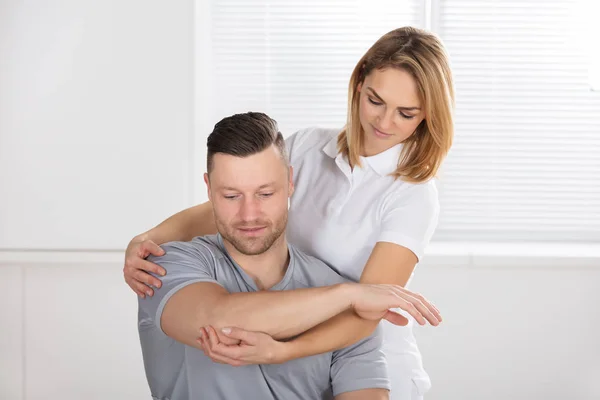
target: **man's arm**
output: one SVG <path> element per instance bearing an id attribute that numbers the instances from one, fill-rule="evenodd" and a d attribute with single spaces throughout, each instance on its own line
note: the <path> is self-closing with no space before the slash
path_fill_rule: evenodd
<path id="1" fill-rule="evenodd" d="M 200 328 L 211 325 L 217 329 L 234 326 L 247 330 L 264 332 L 275 338 L 283 339 L 295 336 L 350 308 L 358 285 L 354 284 L 341 284 L 317 288 L 300 289 L 287 291 L 265 291 L 246 293 L 229 293 L 217 283 L 207 282 L 199 282 L 188 285 L 179 290 L 168 299 L 160 318 L 161 327 L 167 335 L 183 343 L 196 347 Z"/>
<path id="2" fill-rule="evenodd" d="M 385 389 L 366 389 L 362 390 L 354 391 L 342 393 L 336 396 L 335 395 L 335 400 L 389 400 L 389 391 Z"/>

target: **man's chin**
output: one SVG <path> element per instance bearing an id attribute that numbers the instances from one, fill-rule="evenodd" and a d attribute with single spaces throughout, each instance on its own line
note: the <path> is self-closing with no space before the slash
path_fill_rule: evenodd
<path id="1" fill-rule="evenodd" d="M 259 238 L 245 239 L 236 238 L 236 240 L 230 242 L 236 250 L 242 254 L 249 256 L 258 255 L 264 253 L 271 247 L 265 243 L 263 238 Z"/>
<path id="2" fill-rule="evenodd" d="M 238 246 L 234 245 L 234 246 L 238 252 L 247 256 L 254 256 L 262 254 L 266 252 L 270 248 L 264 246 L 260 247 L 252 246 L 254 247 L 246 246 Z"/>

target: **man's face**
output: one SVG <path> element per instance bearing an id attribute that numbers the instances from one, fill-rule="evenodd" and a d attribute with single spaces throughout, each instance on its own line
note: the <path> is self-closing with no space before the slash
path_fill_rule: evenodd
<path id="1" fill-rule="evenodd" d="M 261 152 L 244 158 L 218 153 L 214 155 L 212 172 L 205 174 L 209 197 L 213 205 L 216 223 L 219 233 L 241 253 L 247 255 L 257 255 L 266 252 L 286 230 L 288 210 L 288 200 L 293 190 L 292 172 L 282 159 L 278 149 L 273 145 Z"/>

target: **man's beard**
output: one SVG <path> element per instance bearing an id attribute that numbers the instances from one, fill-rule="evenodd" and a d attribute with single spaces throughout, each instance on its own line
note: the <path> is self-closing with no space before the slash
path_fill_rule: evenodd
<path id="1" fill-rule="evenodd" d="M 285 231 L 287 223 L 287 214 L 273 224 L 266 221 L 259 220 L 245 223 L 238 223 L 232 226 L 225 224 L 217 218 L 215 218 L 218 230 L 222 237 L 230 243 L 240 253 L 248 256 L 252 256 L 262 254 L 270 249 L 273 245 L 281 236 Z M 254 237 L 250 236 L 243 236 L 238 229 L 246 227 L 256 227 L 258 226 L 265 226 L 265 232 L 259 236 Z"/>

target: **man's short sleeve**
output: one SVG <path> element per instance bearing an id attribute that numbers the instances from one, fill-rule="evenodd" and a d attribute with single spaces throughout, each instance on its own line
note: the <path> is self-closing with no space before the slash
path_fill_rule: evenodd
<path id="1" fill-rule="evenodd" d="M 139 300 L 140 312 L 145 314 L 156 326 L 162 332 L 160 321 L 162 313 L 167 302 L 175 293 L 188 285 L 199 282 L 210 282 L 220 284 L 216 281 L 215 266 L 215 261 L 210 249 L 211 244 L 204 243 L 199 237 L 190 242 L 171 242 L 161 246 L 166 253 L 159 257 L 149 256 L 148 260 L 162 266 L 166 271 L 166 275 L 162 277 L 157 276 L 162 282 L 162 286 L 154 290 L 155 294 Z"/>
<path id="2" fill-rule="evenodd" d="M 395 199 L 391 204 L 387 205 L 383 211 L 381 223 L 381 233 L 376 241 L 394 243 L 407 248 L 413 252 L 420 261 L 429 242 L 437 226 L 439 214 L 439 204 L 437 188 L 432 180 L 423 184 L 415 185 L 411 190 Z"/>
<path id="3" fill-rule="evenodd" d="M 353 345 L 334 352 L 330 372 L 332 386 L 334 397 L 345 392 L 367 389 L 385 389 L 390 390 L 390 383 L 385 356 L 382 350 L 382 330 L 379 325 L 374 333 L 370 336 L 358 342 Z"/>

